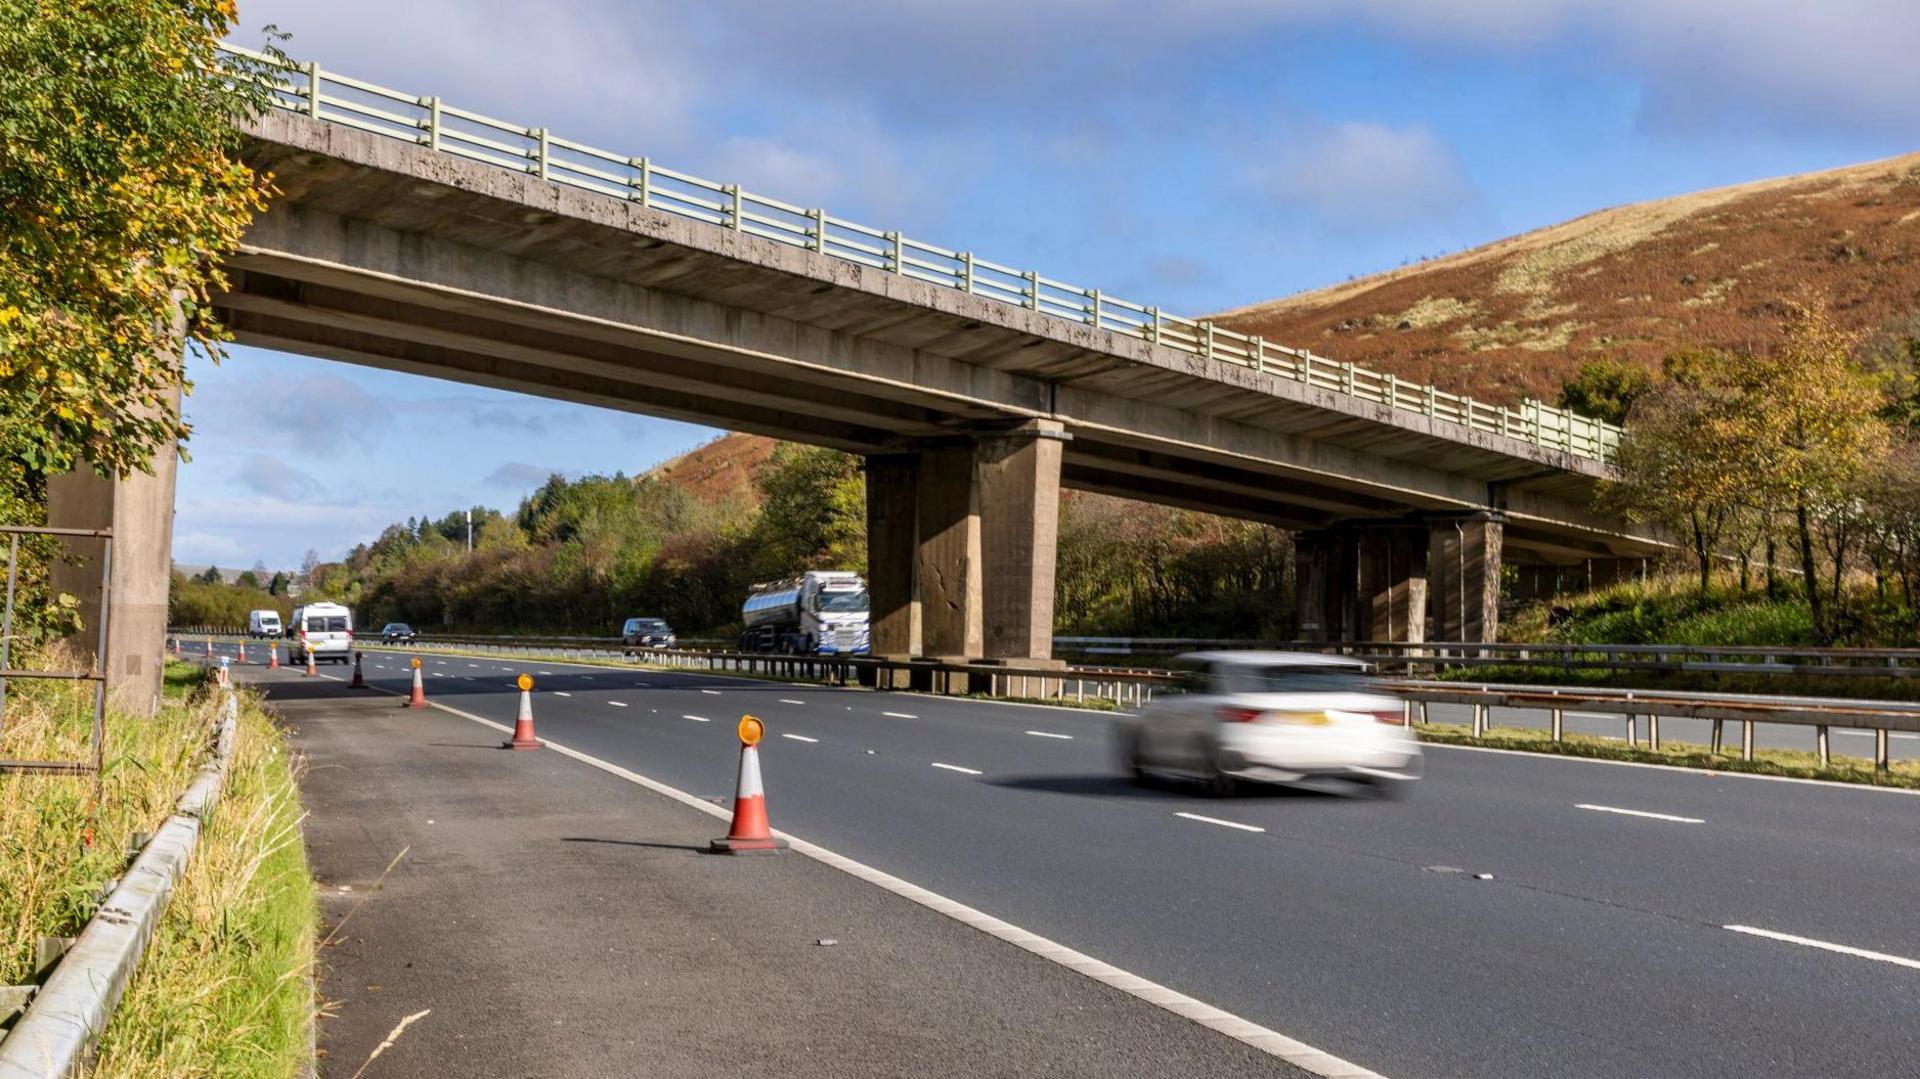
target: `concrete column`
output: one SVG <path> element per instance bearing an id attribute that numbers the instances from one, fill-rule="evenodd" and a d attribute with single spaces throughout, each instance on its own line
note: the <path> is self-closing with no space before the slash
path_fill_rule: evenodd
<path id="1" fill-rule="evenodd" d="M 1503 539 L 1503 522 L 1489 513 L 1456 517 L 1438 517 L 1431 520 L 1429 546 L 1429 587 L 1435 607 L 1434 636 L 1439 641 L 1491 642 L 1497 639 L 1499 589 Z"/>
<path id="2" fill-rule="evenodd" d="M 111 701 L 135 715 L 152 715 L 160 699 L 171 574 L 171 554 L 177 450 L 170 444 L 154 455 L 150 472 L 103 478 L 87 467 L 47 480 L 48 524 L 53 527 L 111 529 L 114 533 L 106 607 L 109 617 L 105 676 Z M 50 583 L 54 591 L 77 596 L 82 625 L 72 642 L 84 657 L 94 657 L 102 610 L 99 564 L 103 542 L 78 538 L 67 543 L 69 563 L 52 566 Z M 171 406 L 177 410 L 180 402 L 176 391 Z"/>
<path id="3" fill-rule="evenodd" d="M 1354 641 L 1360 632 L 1358 534 L 1349 527 L 1295 533 L 1295 565 L 1296 599 L 1301 637 L 1306 640 L 1327 641 Z"/>
<path id="4" fill-rule="evenodd" d="M 1360 621 L 1358 636 L 1365 640 L 1389 642 L 1419 642 L 1424 641 L 1428 611 L 1428 535 L 1426 527 L 1385 525 L 1363 528 L 1358 534 L 1358 593 Z"/>
<path id="5" fill-rule="evenodd" d="M 872 655 L 901 659 L 921 653 L 920 615 L 914 583 L 917 543 L 916 512 L 919 456 L 915 454 L 873 455 L 866 458 L 868 581 L 870 601 L 870 644 Z"/>
<path id="6" fill-rule="evenodd" d="M 919 608 L 922 654 L 941 659 L 974 659 L 983 655 L 982 567 L 981 518 L 972 444 L 922 449 L 918 462 L 917 537 L 914 576 Z"/>
<path id="7" fill-rule="evenodd" d="M 1583 565 L 1585 587 L 1592 589 L 1608 587 L 1614 584 L 1644 578 L 1648 560 L 1637 558 L 1597 558 L 1587 560 Z"/>
<path id="8" fill-rule="evenodd" d="M 979 436 L 975 463 L 981 535 L 984 658 L 1051 664 L 1061 460 L 1064 441 L 1063 424 L 1050 420 L 1033 420 L 1012 431 Z"/>

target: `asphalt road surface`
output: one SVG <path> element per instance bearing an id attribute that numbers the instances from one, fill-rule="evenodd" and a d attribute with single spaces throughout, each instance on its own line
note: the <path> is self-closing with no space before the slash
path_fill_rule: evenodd
<path id="1" fill-rule="evenodd" d="M 1387 1075 L 1831 1076 L 1916 1074 L 1920 1059 L 1920 798 L 1908 793 L 1431 746 L 1426 778 L 1398 802 L 1356 796 L 1334 785 L 1212 800 L 1187 789 L 1137 789 L 1116 774 L 1107 715 L 1082 711 L 742 680 L 712 675 L 426 655 L 427 693 L 436 702 L 511 724 L 519 672 L 534 674 L 538 734 L 703 797 L 729 799 L 736 765 L 734 722 L 745 711 L 767 721 L 763 764 L 773 825 Z M 410 679 L 403 655 L 369 652 L 365 675 L 377 686 L 403 691 Z"/>

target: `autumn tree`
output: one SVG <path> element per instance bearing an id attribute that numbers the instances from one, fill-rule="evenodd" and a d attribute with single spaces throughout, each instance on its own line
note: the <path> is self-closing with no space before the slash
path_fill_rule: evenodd
<path id="1" fill-rule="evenodd" d="M 1645 368 L 1617 359 L 1604 359 L 1583 363 L 1575 376 L 1564 382 L 1556 403 L 1558 407 L 1615 424 L 1624 423 L 1634 404 L 1653 388 L 1653 377 Z"/>
<path id="2" fill-rule="evenodd" d="M 0 0 L 0 450 L 32 477 L 44 477 L 88 462 L 106 474 L 145 469 L 154 452 L 188 433 L 170 402 L 183 383 L 182 343 L 218 357 L 225 335 L 208 306 L 209 295 L 224 285 L 219 258 L 233 248 L 267 192 L 264 181 L 239 160 L 237 122 L 268 107 L 265 83 L 244 65 L 220 69 L 216 46 L 236 21 L 233 0 Z"/>

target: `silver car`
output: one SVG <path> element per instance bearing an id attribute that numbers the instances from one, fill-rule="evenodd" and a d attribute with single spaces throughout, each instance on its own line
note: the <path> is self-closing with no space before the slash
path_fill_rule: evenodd
<path id="1" fill-rule="evenodd" d="M 1365 663 L 1344 657 L 1297 653 L 1244 651 L 1195 653 L 1180 657 L 1175 666 L 1185 674 L 1181 689 L 1157 697 L 1139 716 L 1119 728 L 1121 764 L 1139 780 L 1174 777 L 1198 780 L 1213 793 L 1227 795 L 1242 781 L 1291 782 L 1311 777 L 1338 776 L 1368 784 L 1383 795 L 1393 795 L 1421 774 L 1422 758 L 1418 743 L 1406 725 L 1402 703 L 1373 689 Z"/>

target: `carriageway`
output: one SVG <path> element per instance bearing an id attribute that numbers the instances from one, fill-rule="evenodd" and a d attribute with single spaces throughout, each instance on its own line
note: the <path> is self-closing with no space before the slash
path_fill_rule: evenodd
<path id="1" fill-rule="evenodd" d="M 549 131 L 480 117 L 433 97 L 388 90 L 304 64 L 275 70 L 279 107 L 248 123 L 246 157 L 281 190 L 230 261 L 231 288 L 215 305 L 242 343 L 837 447 L 867 458 L 875 650 L 889 655 L 1050 660 L 1057 494 L 1063 485 L 1268 522 L 1300 532 L 1302 622 L 1309 632 L 1366 639 L 1417 638 L 1429 619 L 1447 640 L 1491 636 L 1501 562 L 1544 565 L 1642 558 L 1657 549 L 1652 536 L 1590 506 L 1619 431 L 1539 404 L 1498 408 L 924 242 L 565 140 Z M 172 464 L 114 484 L 70 476 L 52 494 L 59 523 L 114 523 L 154 557 L 115 575 L 116 654 L 154 655 L 163 629 Z"/>

